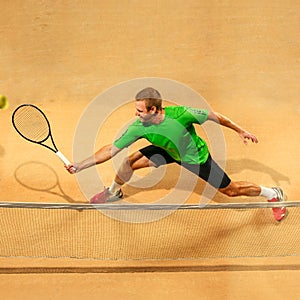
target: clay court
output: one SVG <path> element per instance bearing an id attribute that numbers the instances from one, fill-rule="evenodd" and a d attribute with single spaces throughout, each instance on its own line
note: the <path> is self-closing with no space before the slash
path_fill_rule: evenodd
<path id="1" fill-rule="evenodd" d="M 0 93 L 9 98 L 10 108 L 0 111 L 0 202 L 70 205 L 88 205 L 88 197 L 112 182 L 118 160 L 92 168 L 81 177 L 68 174 L 59 160 L 51 151 L 23 140 L 12 127 L 11 118 L 14 109 L 25 102 L 40 106 L 50 120 L 54 138 L 58 147 L 70 160 L 81 159 L 114 139 L 135 113 L 133 101 L 136 92 L 145 85 L 157 85 L 167 104 L 206 106 L 223 114 L 257 136 L 259 143 L 245 146 L 233 131 L 213 127 L 197 128 L 198 133 L 209 141 L 212 152 L 224 165 L 233 180 L 244 180 L 267 186 L 280 186 L 286 193 L 288 202 L 300 201 L 300 145 L 298 131 L 300 127 L 299 75 L 299 19 L 300 5 L 298 1 L 180 1 L 105 1 L 1 1 L 0 42 Z M 273 220 L 270 208 L 215 210 L 181 210 L 160 219 L 153 211 L 145 213 L 133 209 L 127 214 L 113 210 L 113 217 L 97 210 L 34 209 L 0 208 L 2 230 L 0 254 L 0 291 L 3 299 L 180 299 L 184 298 L 195 299 L 300 299 L 299 207 L 290 207 L 288 216 L 280 225 Z M 158 200 L 168 196 L 175 204 L 198 205 L 201 201 L 206 187 L 202 181 L 194 178 L 192 189 L 186 187 L 193 177 L 183 175 L 183 184 L 177 185 L 180 168 L 172 164 L 163 170 L 142 170 L 137 172 L 136 183 L 124 186 L 125 201 L 113 205 L 155 204 Z M 264 198 L 227 198 L 215 192 L 208 203 L 212 205 L 222 205 L 261 202 Z M 139 141 L 127 151 L 138 149 L 146 141 Z M 156 221 L 142 223 L 149 216 Z M 133 218 L 124 222 L 123 216 Z M 252 241 L 259 236 L 259 242 Z"/>

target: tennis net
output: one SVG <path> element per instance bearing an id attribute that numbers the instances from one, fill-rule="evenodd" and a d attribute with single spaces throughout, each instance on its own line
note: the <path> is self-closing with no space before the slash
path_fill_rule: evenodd
<path id="1" fill-rule="evenodd" d="M 284 205 L 276 203 L 237 203 L 201 205 L 184 205 L 112 204 L 97 205 L 83 204 L 24 203 L 0 202 L 0 222 L 1 226 L 0 243 L 0 257 L 23 257 L 70 258 L 106 260 L 171 260 L 234 257 L 262 257 L 295 256 L 300 255 L 300 238 L 298 234 L 300 219 L 300 201 L 285 202 L 284 206 L 288 207 L 289 214 L 282 222 L 278 223 L 273 218 L 271 208 Z"/>

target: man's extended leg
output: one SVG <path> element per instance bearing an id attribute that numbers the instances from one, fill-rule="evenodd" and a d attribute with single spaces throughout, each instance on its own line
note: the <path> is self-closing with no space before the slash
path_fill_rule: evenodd
<path id="1" fill-rule="evenodd" d="M 243 196 L 259 196 L 261 192 L 261 190 L 260 186 L 256 185 L 255 184 L 243 181 L 236 181 L 238 182 L 231 181 L 229 185 L 227 187 L 223 188 L 219 188 L 219 191 L 224 194 L 230 197 Z"/>
<path id="2" fill-rule="evenodd" d="M 268 202 L 280 202 L 284 201 L 282 189 L 276 187 L 270 188 L 263 187 L 252 183 L 242 181 L 236 182 L 231 181 L 227 187 L 218 189 L 220 192 L 230 197 L 243 196 L 262 196 L 266 197 Z M 272 209 L 274 217 L 277 221 L 281 221 L 285 217 L 286 213 L 286 207 L 277 207 Z"/>

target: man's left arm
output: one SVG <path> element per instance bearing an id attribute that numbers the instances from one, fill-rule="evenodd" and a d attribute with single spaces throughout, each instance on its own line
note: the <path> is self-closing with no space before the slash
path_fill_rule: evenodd
<path id="1" fill-rule="evenodd" d="M 237 132 L 241 139 L 243 140 L 244 144 L 248 144 L 248 140 L 250 140 L 254 143 L 258 143 L 258 139 L 252 134 L 248 132 L 241 127 L 237 124 L 235 123 L 227 117 L 221 114 L 216 112 L 211 111 L 208 113 L 208 117 L 207 120 L 210 120 L 215 122 L 221 125 L 231 129 Z"/>

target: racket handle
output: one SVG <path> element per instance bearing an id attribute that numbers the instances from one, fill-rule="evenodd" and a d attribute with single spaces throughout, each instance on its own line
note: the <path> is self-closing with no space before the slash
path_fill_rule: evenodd
<path id="1" fill-rule="evenodd" d="M 66 166 L 67 166 L 71 165 L 71 162 L 59 151 L 57 151 L 56 154 Z"/>

